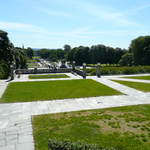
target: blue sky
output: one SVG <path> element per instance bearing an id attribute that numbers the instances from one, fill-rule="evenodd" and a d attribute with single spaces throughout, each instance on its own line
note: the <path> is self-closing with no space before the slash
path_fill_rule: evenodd
<path id="1" fill-rule="evenodd" d="M 24 43 L 25 47 L 44 48 L 61 48 L 65 44 L 69 44 L 73 47 L 82 45 L 87 46 L 98 44 L 104 44 L 108 46 L 119 47 L 127 49 L 132 39 L 142 35 L 150 35 L 150 21 L 149 17 L 150 11 L 150 1 L 148 0 L 106 0 L 1 0 L 0 7 L 0 29 L 7 31 L 9 34 L 10 39 L 14 44 L 16 46 L 20 46 Z"/>

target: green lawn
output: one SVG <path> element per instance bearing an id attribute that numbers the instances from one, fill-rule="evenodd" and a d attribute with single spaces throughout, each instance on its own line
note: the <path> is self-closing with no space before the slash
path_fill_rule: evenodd
<path id="1" fill-rule="evenodd" d="M 70 77 L 65 74 L 50 74 L 48 75 L 29 75 L 29 79 L 43 79 L 56 78 L 68 78 Z"/>
<path id="2" fill-rule="evenodd" d="M 85 80 L 81 79 L 79 80 L 69 80 L 55 81 L 51 81 L 31 82 L 22 82 L 10 83 L 8 86 L 8 87 L 5 92 L 0 101 L 3 102 L 25 102 L 41 100 L 46 100 L 63 99 L 72 98 L 91 97 L 100 96 L 117 95 L 121 94 L 121 93 L 104 85 L 97 82 L 93 80 L 89 79 Z"/>
<path id="3" fill-rule="evenodd" d="M 28 68 L 35 68 L 39 67 L 39 64 L 37 63 L 28 63 Z"/>
<path id="4" fill-rule="evenodd" d="M 129 77 L 121 77 L 124 78 L 135 79 L 146 80 L 150 80 L 150 76 L 131 76 Z"/>
<path id="5" fill-rule="evenodd" d="M 114 81 L 121 84 L 125 85 L 129 87 L 134 88 L 138 90 L 146 92 L 150 92 L 150 83 L 146 83 L 134 82 L 125 81 L 113 80 Z"/>
<path id="6" fill-rule="evenodd" d="M 96 144 L 100 146 L 117 148 L 115 149 L 120 150 L 150 150 L 150 105 L 141 105 L 137 106 L 133 106 L 114 108 L 109 109 L 93 110 L 87 111 L 73 112 L 57 114 L 52 114 L 37 116 L 32 117 L 33 128 L 33 132 L 35 143 L 35 150 L 48 150 L 48 139 L 66 140 L 67 138 L 73 142 L 79 141 L 83 143 Z"/>

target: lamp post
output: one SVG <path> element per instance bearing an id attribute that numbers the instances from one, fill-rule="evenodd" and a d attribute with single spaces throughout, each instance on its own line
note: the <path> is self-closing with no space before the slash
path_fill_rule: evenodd
<path id="1" fill-rule="evenodd" d="M 101 69 L 101 64 L 99 63 L 97 63 L 97 69 L 96 74 L 99 79 L 101 76 L 100 67 Z"/>
<path id="2" fill-rule="evenodd" d="M 83 63 L 83 79 L 86 79 L 86 63 Z"/>

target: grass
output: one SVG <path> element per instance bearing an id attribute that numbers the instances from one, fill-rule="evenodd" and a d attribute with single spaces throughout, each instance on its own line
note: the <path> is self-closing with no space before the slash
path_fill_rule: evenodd
<path id="1" fill-rule="evenodd" d="M 139 105 L 137 106 L 133 106 L 114 108 L 97 110 L 93 110 L 76 112 L 63 113 L 55 114 L 51 114 L 36 116 L 32 117 L 33 128 L 33 132 L 35 143 L 35 150 L 48 150 L 48 139 L 64 140 L 68 139 L 74 142 L 80 141 L 81 142 L 91 144 L 96 144 L 100 146 L 108 147 L 113 147 L 119 150 L 150 150 L 150 105 Z"/>
<path id="2" fill-rule="evenodd" d="M 37 63 L 28 63 L 28 68 L 34 68 L 39 67 L 39 64 Z"/>
<path id="3" fill-rule="evenodd" d="M 121 77 L 124 78 L 135 79 L 146 80 L 150 80 L 150 76 L 131 76 L 129 77 Z"/>
<path id="4" fill-rule="evenodd" d="M 116 95 L 120 95 L 121 93 L 104 85 L 97 82 L 93 80 L 89 79 L 85 80 L 82 79 L 78 80 L 73 80 L 51 81 L 31 82 L 22 82 L 10 83 L 7 88 L 0 101 L 3 102 L 25 102 L 41 100 L 49 100 L 60 99 L 75 98 L 88 97 L 103 96 Z"/>
<path id="5" fill-rule="evenodd" d="M 122 81 L 116 80 L 112 80 L 118 83 L 122 84 L 129 87 L 134 88 L 141 91 L 146 92 L 150 92 L 150 83 L 146 83 L 136 82 Z"/>
<path id="6" fill-rule="evenodd" d="M 29 79 L 43 79 L 56 78 L 68 78 L 70 77 L 65 74 L 50 74 L 48 75 L 29 75 Z"/>

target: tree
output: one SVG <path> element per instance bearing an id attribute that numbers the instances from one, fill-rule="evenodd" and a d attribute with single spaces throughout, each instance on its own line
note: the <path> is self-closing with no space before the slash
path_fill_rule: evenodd
<path id="1" fill-rule="evenodd" d="M 39 52 L 39 53 L 41 57 L 41 58 L 46 59 L 48 58 L 50 53 L 48 49 L 41 49 Z"/>
<path id="2" fill-rule="evenodd" d="M 150 65 L 150 60 L 149 62 L 150 56 L 150 36 L 141 36 L 137 38 L 132 41 L 130 45 L 129 50 L 132 54 L 133 52 L 133 58 L 136 65 Z"/>
<path id="3" fill-rule="evenodd" d="M 49 57 L 48 57 L 51 62 L 56 62 L 58 59 L 57 55 L 57 51 L 55 50 L 50 50 L 49 53 Z"/>
<path id="4" fill-rule="evenodd" d="M 85 47 L 81 46 L 77 48 L 76 47 L 76 51 L 74 55 L 74 60 L 75 60 L 77 65 L 82 65 L 84 63 L 89 63 L 89 47 Z"/>
<path id="5" fill-rule="evenodd" d="M 19 69 L 27 68 L 27 60 L 25 52 L 24 54 L 24 49 L 17 47 L 15 47 L 14 50 L 14 56 L 16 67 L 16 69 L 20 68 Z"/>
<path id="6" fill-rule="evenodd" d="M 128 52 L 122 56 L 119 62 L 120 65 L 123 66 L 132 66 L 134 63 L 133 58 L 133 54 Z"/>
<path id="7" fill-rule="evenodd" d="M 67 56 L 67 61 L 68 61 L 72 62 L 75 61 L 75 53 L 77 50 L 77 48 L 74 48 L 70 51 L 69 52 Z"/>
<path id="8" fill-rule="evenodd" d="M 63 60 L 65 58 L 65 54 L 64 50 L 60 49 L 58 49 L 56 50 L 57 56 L 57 57 L 59 60 Z"/>
<path id="9" fill-rule="evenodd" d="M 0 61 L 4 60 L 2 61 L 5 61 L 9 66 L 13 60 L 13 44 L 9 41 L 8 34 L 7 32 L 0 30 Z"/>
<path id="10" fill-rule="evenodd" d="M 67 54 L 71 49 L 71 46 L 66 44 L 65 46 L 64 44 L 64 50 Z"/>
<path id="11" fill-rule="evenodd" d="M 144 64 L 146 65 L 150 65 L 150 45 L 146 47 L 145 47 L 143 51 L 143 53 L 145 57 L 143 57 L 142 62 L 146 63 Z"/>
<path id="12" fill-rule="evenodd" d="M 26 59 L 24 51 L 20 48 L 15 48 L 11 42 L 10 42 L 8 37 L 8 33 L 0 30 L 0 78 L 7 78 L 9 74 L 10 70 L 10 66 L 13 62 L 14 63 L 16 64 L 16 68 L 25 68 L 26 66 Z"/>
<path id="13" fill-rule="evenodd" d="M 32 58 L 34 55 L 33 49 L 29 48 L 28 48 L 24 50 L 27 57 L 31 59 L 32 59 Z"/>

